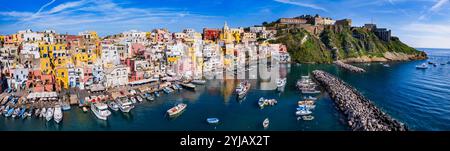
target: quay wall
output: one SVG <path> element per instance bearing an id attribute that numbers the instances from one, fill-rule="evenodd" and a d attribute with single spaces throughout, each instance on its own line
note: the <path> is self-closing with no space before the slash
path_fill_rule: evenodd
<path id="1" fill-rule="evenodd" d="M 330 96 L 336 104 L 339 110 L 343 112 L 349 125 L 352 130 L 357 131 L 408 131 L 406 125 L 394 119 L 376 107 L 371 101 L 366 98 L 355 89 L 343 81 L 337 78 L 326 72 L 319 70 L 315 70 L 312 75 L 315 80 L 319 82 L 320 85 L 326 89 Z"/>
<path id="2" fill-rule="evenodd" d="M 363 69 L 349 64 L 347 64 L 341 61 L 336 61 L 333 63 L 340 67 L 348 70 L 354 72 L 367 72 Z"/>

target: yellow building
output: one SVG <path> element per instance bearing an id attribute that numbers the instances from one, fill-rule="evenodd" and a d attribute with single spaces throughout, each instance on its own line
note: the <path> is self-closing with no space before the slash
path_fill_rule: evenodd
<path id="1" fill-rule="evenodd" d="M 94 63 L 97 58 L 98 55 L 97 55 L 96 51 L 90 50 L 82 49 L 80 50 L 78 49 L 72 54 L 74 63 L 78 66 L 82 64 L 90 64 Z"/>
<path id="2" fill-rule="evenodd" d="M 220 35 L 220 40 L 224 41 L 226 43 L 231 43 L 235 41 L 235 38 L 227 25 L 226 21 L 222 30 L 222 33 Z"/>
<path id="3" fill-rule="evenodd" d="M 52 66 L 50 60 L 50 58 L 40 58 L 40 68 L 41 72 L 47 74 L 51 74 L 52 72 Z"/>
<path id="4" fill-rule="evenodd" d="M 4 43 L 5 39 L 5 36 L 1 35 L 0 36 L 0 42 Z"/>
<path id="5" fill-rule="evenodd" d="M 43 58 L 47 58 L 51 56 L 53 57 L 51 58 L 55 58 L 58 57 L 53 55 L 59 55 L 59 52 L 64 51 L 66 50 L 66 45 L 64 44 L 49 44 L 41 43 L 39 46 L 40 57 Z M 58 53 L 53 54 L 55 53 L 53 52 L 58 52 Z"/>
<path id="6" fill-rule="evenodd" d="M 65 67 L 59 67 L 55 68 L 55 74 L 54 76 L 56 80 L 56 85 L 61 87 L 62 88 L 68 89 L 69 87 L 69 82 L 68 78 L 69 74 L 68 73 L 68 69 Z"/>

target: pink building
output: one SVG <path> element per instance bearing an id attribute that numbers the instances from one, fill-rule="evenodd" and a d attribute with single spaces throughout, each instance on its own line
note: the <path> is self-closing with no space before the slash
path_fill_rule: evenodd
<path id="1" fill-rule="evenodd" d="M 132 56 L 141 55 L 143 54 L 145 50 L 145 46 L 141 44 L 137 43 L 133 43 L 131 47 L 132 51 Z"/>

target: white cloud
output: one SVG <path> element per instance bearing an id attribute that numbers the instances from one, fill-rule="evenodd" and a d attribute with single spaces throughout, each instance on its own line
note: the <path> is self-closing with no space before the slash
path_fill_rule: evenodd
<path id="1" fill-rule="evenodd" d="M 282 3 L 294 5 L 298 6 L 311 8 L 320 10 L 328 12 L 326 11 L 328 10 L 318 5 L 310 3 L 301 2 L 289 0 L 274 0 L 274 1 Z"/>
<path id="2" fill-rule="evenodd" d="M 56 13 L 62 11 L 66 9 L 77 7 L 84 4 L 86 1 L 84 0 L 80 0 L 82 1 L 69 2 L 61 4 L 51 9 L 48 13 Z"/>
<path id="3" fill-rule="evenodd" d="M 441 9 L 442 7 L 443 6 L 450 1 L 448 0 L 439 0 L 429 9 L 434 12 L 435 12 Z"/>
<path id="4" fill-rule="evenodd" d="M 0 16 L 15 17 L 28 17 L 33 15 L 33 13 L 29 12 L 22 12 L 12 11 L 10 12 L 0 12 Z"/>

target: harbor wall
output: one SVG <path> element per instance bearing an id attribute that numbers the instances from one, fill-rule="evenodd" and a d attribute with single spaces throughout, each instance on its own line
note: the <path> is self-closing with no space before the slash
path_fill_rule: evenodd
<path id="1" fill-rule="evenodd" d="M 406 125 L 394 119 L 376 107 L 371 101 L 366 98 L 355 89 L 343 81 L 337 78 L 326 72 L 319 70 L 315 70 L 312 75 L 315 80 L 319 82 L 321 86 L 325 88 L 329 94 L 336 104 L 339 110 L 343 112 L 349 125 L 352 130 L 357 131 L 408 131 Z"/>
<path id="2" fill-rule="evenodd" d="M 348 70 L 354 72 L 367 72 L 363 69 L 349 64 L 347 64 L 341 61 L 336 61 L 333 63 L 340 67 Z"/>

